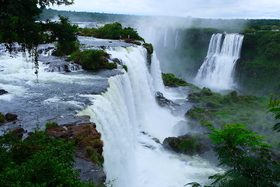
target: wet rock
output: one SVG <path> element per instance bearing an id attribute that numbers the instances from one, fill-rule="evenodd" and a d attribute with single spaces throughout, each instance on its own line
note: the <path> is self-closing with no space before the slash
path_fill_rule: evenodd
<path id="1" fill-rule="evenodd" d="M 5 90 L 4 89 L 0 89 L 0 95 L 6 94 L 9 93 Z"/>
<path id="2" fill-rule="evenodd" d="M 12 129 L 12 132 L 14 132 L 16 136 L 20 139 L 22 139 L 23 135 L 23 134 L 27 133 L 27 131 L 20 127 L 15 127 L 17 128 Z"/>
<path id="3" fill-rule="evenodd" d="M 174 101 L 169 100 L 163 96 L 164 95 L 160 92 L 156 92 L 155 96 L 156 98 L 156 100 L 159 106 L 170 109 L 172 111 L 173 111 L 176 109 L 174 108 L 180 105 L 173 102 Z"/>
<path id="4" fill-rule="evenodd" d="M 81 158 L 75 157 L 75 161 L 73 169 L 76 170 L 80 170 L 79 174 L 79 178 L 84 182 L 92 181 L 96 184 L 102 183 L 106 181 L 106 176 L 102 168 L 91 162 Z"/>
<path id="5" fill-rule="evenodd" d="M 187 135 L 176 137 L 169 137 L 164 140 L 163 145 L 165 149 L 171 150 L 177 153 L 181 153 L 189 155 L 201 154 L 205 152 L 210 150 L 211 146 L 210 144 L 211 142 L 208 137 L 203 134 L 185 134 Z"/>
<path id="6" fill-rule="evenodd" d="M 46 62 L 45 64 L 49 66 L 46 69 L 45 67 L 45 71 L 50 72 L 69 72 L 81 70 L 82 68 L 81 66 L 77 64 L 72 62 L 58 61 L 54 61 L 50 62 Z"/>
<path id="7" fill-rule="evenodd" d="M 5 116 L 6 121 L 9 122 L 17 120 L 17 115 L 15 114 L 9 113 L 8 112 Z"/>
<path id="8" fill-rule="evenodd" d="M 92 180 L 97 184 L 100 182 L 104 182 L 106 178 L 105 174 L 101 166 L 103 162 L 102 151 L 103 153 L 103 143 L 101 139 L 101 135 L 96 129 L 96 124 L 88 122 L 90 123 L 75 123 L 65 124 L 58 126 L 52 126 L 46 129 L 47 135 L 53 137 L 60 139 L 66 139 L 75 142 L 76 151 L 75 156 L 75 164 L 74 169 L 80 169 L 80 176 L 81 180 L 86 181 Z"/>

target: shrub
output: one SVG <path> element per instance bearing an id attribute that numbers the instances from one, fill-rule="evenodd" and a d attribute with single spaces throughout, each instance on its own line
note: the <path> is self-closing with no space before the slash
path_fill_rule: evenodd
<path id="1" fill-rule="evenodd" d="M 113 39 L 119 39 L 124 38 L 122 39 L 128 38 L 134 40 L 143 40 L 134 29 L 130 27 L 124 28 L 123 29 L 121 23 L 117 22 L 114 23 L 110 24 L 105 24 L 104 27 L 101 27 L 95 30 L 94 35 L 94 36 L 98 38 Z"/>
<path id="2" fill-rule="evenodd" d="M 57 122 L 47 122 L 45 125 L 46 129 L 49 129 L 54 127 L 58 127 L 59 126 Z"/>
<path id="3" fill-rule="evenodd" d="M 41 131 L 37 131 L 29 137 L 23 140 L 17 138 L 13 132 L 7 133 L 0 137 L 0 180 L 1 186 L 28 186 L 35 187 L 40 186 L 44 187 L 55 186 L 73 186 L 80 187 L 88 185 L 94 187 L 92 183 L 85 184 L 78 179 L 78 172 L 73 170 L 72 171 L 74 158 L 73 154 L 75 150 L 73 143 L 68 142 L 64 140 L 60 140 L 46 136 L 45 132 Z"/>
<path id="4" fill-rule="evenodd" d="M 154 50 L 153 48 L 153 45 L 149 43 L 144 43 L 143 46 L 148 50 L 146 51 L 150 54 L 152 54 Z"/>
<path id="5" fill-rule="evenodd" d="M 163 73 L 162 76 L 163 82 L 165 86 L 175 87 L 182 86 L 188 86 L 191 84 L 189 84 L 185 81 L 181 79 L 175 77 L 174 74 L 170 73 Z"/>
<path id="6" fill-rule="evenodd" d="M 108 69 L 113 69 L 117 67 L 117 64 L 115 63 L 109 63 L 108 60 L 109 55 L 102 50 L 94 50 L 90 49 L 90 50 L 79 51 L 72 54 L 71 55 L 68 59 L 69 60 L 73 60 L 74 62 L 79 64 L 82 65 L 83 69 L 88 70 Z"/>
<path id="7" fill-rule="evenodd" d="M 0 123 L 4 123 L 5 121 L 5 117 L 0 111 Z"/>

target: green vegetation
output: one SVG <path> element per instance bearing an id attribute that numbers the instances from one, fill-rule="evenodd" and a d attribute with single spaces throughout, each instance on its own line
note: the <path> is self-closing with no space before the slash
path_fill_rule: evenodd
<path id="1" fill-rule="evenodd" d="M 47 122 L 45 125 L 46 129 L 55 128 L 53 127 L 58 127 L 59 126 L 57 122 Z"/>
<path id="2" fill-rule="evenodd" d="M 63 17 L 59 15 L 60 22 L 53 22 L 47 21 L 46 28 L 51 31 L 51 35 L 47 36 L 49 41 L 46 42 L 50 42 L 57 41 L 56 47 L 57 47 L 56 51 L 52 54 L 59 56 L 68 55 L 79 49 L 79 45 L 76 34 L 75 34 L 79 28 L 75 25 L 71 25 L 68 18 Z"/>
<path id="3" fill-rule="evenodd" d="M 82 65 L 83 69 L 88 70 L 107 69 L 113 69 L 117 67 L 117 64 L 112 62 L 113 63 L 108 62 L 109 55 L 102 50 L 94 50 L 88 49 L 90 50 L 78 51 L 73 53 L 68 59 L 70 61 L 74 60 L 73 61 L 78 64 Z"/>
<path id="4" fill-rule="evenodd" d="M 211 186 L 228 187 L 241 186 L 239 187 L 257 186 L 255 187 L 268 186 L 275 187 L 279 186 L 280 178 L 280 164 L 274 152 L 273 147 L 268 144 L 264 143 L 264 136 L 261 136 L 254 132 L 250 131 L 242 124 L 233 123 L 235 124 L 223 124 L 221 130 L 213 127 L 210 123 L 205 126 L 211 131 L 208 134 L 214 145 L 214 150 L 218 156 L 219 166 L 224 166 L 228 168 L 224 173 L 218 173 L 208 178 L 213 180 Z M 274 113 L 276 121 L 280 119 L 280 102 L 279 95 L 273 95 L 268 106 L 270 112 Z M 185 185 L 186 186 L 190 185 L 193 187 L 197 187 L 201 186 L 199 183 L 193 182 Z M 279 123 L 276 123 L 273 128 L 275 131 L 279 132 Z"/>
<path id="5" fill-rule="evenodd" d="M 225 173 L 218 173 L 208 178 L 214 180 L 211 185 L 213 186 L 226 187 L 232 187 L 236 186 L 241 187 L 246 187 L 250 186 L 259 187 L 264 186 L 277 187 L 280 180 L 280 163 L 273 158 L 272 146 L 264 143 L 263 142 L 264 137 L 257 134 L 246 129 L 244 125 L 240 124 L 229 124 L 224 126 L 221 130 L 213 128 L 213 125 L 207 125 L 210 131 L 209 135 L 214 145 L 215 145 L 214 150 L 218 157 L 220 166 L 225 166 L 229 168 Z M 201 186 L 197 183 L 190 183 L 186 185 Z"/>
<path id="6" fill-rule="evenodd" d="M 269 98 L 252 96 L 250 95 L 238 95 L 236 91 L 231 92 L 226 95 L 222 95 L 217 93 L 211 92 L 211 90 L 207 88 L 203 88 L 201 91 L 192 93 L 188 97 L 189 102 L 195 103 L 195 107 L 190 110 L 186 113 L 186 117 L 192 120 L 188 123 L 195 128 L 200 127 L 200 124 L 211 123 L 216 128 L 220 128 L 224 124 L 229 124 L 233 123 L 246 124 L 249 130 L 258 132 L 264 134 L 266 137 L 266 142 L 273 145 L 277 145 L 277 139 L 279 135 L 270 131 L 274 121 L 271 114 L 267 113 L 267 106 L 269 102 Z"/>
<path id="7" fill-rule="evenodd" d="M 111 39 L 122 39 L 139 40 L 143 40 L 134 29 L 130 27 L 122 28 L 122 27 L 121 23 L 117 22 L 111 24 L 107 24 L 103 27 L 101 27 L 95 30 L 94 32 L 94 36 L 98 38 Z"/>
<path id="8" fill-rule="evenodd" d="M 270 112 L 274 114 L 275 118 L 275 119 L 279 121 L 280 119 L 280 95 L 272 95 L 270 100 L 270 104 L 268 105 L 269 111 Z M 276 132 L 280 132 L 280 123 L 278 122 L 273 126 L 273 130 L 278 131 Z"/>
<path id="9" fill-rule="evenodd" d="M 5 122 L 5 118 L 4 113 L 3 115 L 0 111 L 0 123 L 4 123 Z"/>
<path id="10" fill-rule="evenodd" d="M 13 42 L 17 42 L 21 44 L 23 48 L 30 50 L 37 46 L 41 42 L 44 40 L 43 36 L 45 29 L 46 24 L 41 23 L 39 24 L 35 22 L 37 17 L 39 16 L 43 9 L 52 4 L 57 4 L 61 5 L 62 4 L 69 5 L 73 3 L 73 1 L 65 0 L 52 0 L 54 1 L 46 0 L 35 1 L 31 0 L 20 1 L 10 0 L 5 0 L 0 2 L 1 11 L 0 14 L 0 43 L 6 43 L 9 50 L 13 50 Z"/>
<path id="11" fill-rule="evenodd" d="M 152 54 L 154 50 L 153 48 L 153 45 L 149 43 L 144 43 L 143 46 L 148 50 L 146 51 L 150 54 Z"/>
<path id="12" fill-rule="evenodd" d="M 104 159 L 102 155 L 103 148 L 103 144 L 102 140 L 100 140 L 101 135 L 99 133 L 97 137 L 94 135 L 94 131 L 92 125 L 87 124 L 76 134 L 74 135 L 72 140 L 74 141 L 75 145 L 80 152 L 84 152 L 87 154 L 86 157 L 90 158 L 92 161 L 93 162 L 102 167 L 103 163 L 104 163 Z"/>
<path id="13" fill-rule="evenodd" d="M 73 154 L 75 150 L 73 143 L 64 140 L 60 140 L 50 137 L 48 137 L 44 131 L 35 131 L 35 133 L 23 140 L 19 138 L 13 131 L 0 136 L 0 180 L 1 186 L 18 187 L 22 186 L 37 187 L 65 186 L 74 187 L 92 187 L 96 186 L 92 182 L 86 183 L 81 182 L 78 178 L 78 172 L 73 170 L 72 171 L 74 159 Z"/>
<path id="14" fill-rule="evenodd" d="M 201 89 L 192 84 L 188 83 L 185 81 L 181 79 L 175 77 L 175 75 L 171 73 L 162 73 L 162 76 L 163 82 L 165 86 L 174 87 L 184 86 L 188 86 L 194 90 L 196 91 L 199 90 Z"/>
<path id="15" fill-rule="evenodd" d="M 280 84 L 278 80 L 280 80 L 280 76 L 278 72 L 280 72 L 280 32 L 274 31 L 259 31 L 252 34 L 246 34 L 244 38 L 241 54 L 241 59 L 237 62 L 236 69 L 237 69 L 236 74 L 237 79 L 242 91 L 247 94 L 255 94 L 267 96 L 271 93 L 280 93 Z"/>

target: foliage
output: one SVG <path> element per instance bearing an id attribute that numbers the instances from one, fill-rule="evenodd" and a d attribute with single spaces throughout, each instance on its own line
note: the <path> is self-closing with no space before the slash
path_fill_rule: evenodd
<path id="1" fill-rule="evenodd" d="M 103 147 L 103 141 L 99 139 L 101 135 L 99 134 L 96 136 L 93 131 L 94 129 L 91 124 L 86 124 L 81 130 L 72 137 L 76 147 L 77 147 L 77 150 L 81 151 L 86 153 L 88 158 L 89 158 L 95 163 L 100 166 L 102 166 L 103 165 L 104 159 L 102 155 Z"/>
<path id="2" fill-rule="evenodd" d="M 4 123 L 5 122 L 5 118 L 4 113 L 3 115 L 0 111 L 0 123 Z"/>
<path id="3" fill-rule="evenodd" d="M 94 36 L 94 31 L 95 33 L 96 28 L 79 28 L 79 30 L 78 34 L 81 36 L 89 36 L 87 37 L 91 36 Z"/>
<path id="4" fill-rule="evenodd" d="M 71 55 L 68 59 L 68 60 L 72 60 L 76 63 L 78 63 L 82 65 L 83 69 L 89 70 L 106 69 L 113 69 L 117 67 L 117 64 L 115 63 L 109 63 L 107 59 L 109 55 L 102 50 L 85 50 L 83 51 L 78 51 L 72 54 Z"/>
<path id="5" fill-rule="evenodd" d="M 241 57 L 238 61 L 236 65 L 236 77 L 237 81 L 241 86 L 242 91 L 248 94 L 255 94 L 268 96 L 271 93 L 280 93 L 280 84 L 278 80 L 280 79 L 279 71 L 280 71 L 279 61 L 280 55 L 280 32 L 276 31 L 258 31 L 254 33 L 246 34 L 244 38 L 241 53 Z"/>
<path id="6" fill-rule="evenodd" d="M 267 137 L 266 142 L 273 145 L 278 145 L 279 134 L 271 130 L 271 126 L 274 124 L 274 120 L 271 114 L 267 112 L 267 106 L 269 103 L 269 98 L 264 97 L 260 97 L 249 95 L 238 95 L 236 91 L 231 92 L 225 95 L 217 93 L 211 92 L 211 90 L 207 88 L 203 88 L 201 91 L 192 93 L 188 95 L 188 101 L 194 104 L 194 107 L 187 112 L 185 116 L 190 119 L 188 124 L 195 128 L 199 128 L 202 126 L 199 124 L 211 123 L 216 128 L 220 128 L 222 124 L 227 123 L 227 124 L 234 123 L 246 124 L 249 130 L 254 131 L 261 133 Z"/>
<path id="7" fill-rule="evenodd" d="M 95 30 L 94 35 L 94 36 L 98 38 L 113 39 L 124 39 L 126 38 L 136 40 L 143 40 L 134 29 L 130 27 L 124 28 L 123 29 L 121 23 L 117 22 L 113 23 L 104 25 L 104 27 L 101 27 Z"/>
<path id="8" fill-rule="evenodd" d="M 104 160 L 103 156 L 98 153 L 97 150 L 90 146 L 87 146 L 86 148 L 86 152 L 89 156 L 89 157 L 92 161 L 100 166 L 102 166 L 102 165 L 104 161 Z"/>
<path id="9" fill-rule="evenodd" d="M 31 0 L 20 1 L 14 0 L 2 0 L 0 3 L 1 10 L 0 15 L 0 42 L 6 44 L 9 50 L 12 50 L 13 42 L 17 42 L 21 44 L 25 49 L 25 47 L 29 50 L 38 45 L 40 41 L 41 34 L 41 25 L 35 23 L 35 20 L 40 14 L 45 7 L 51 4 L 56 4 L 60 5 L 63 4 L 68 5 L 73 3 L 73 1 L 65 0 L 41 0 L 37 1 Z"/>
<path id="10" fill-rule="evenodd" d="M 146 51 L 150 54 L 152 54 L 154 50 L 153 48 L 153 45 L 149 43 L 144 43 L 143 46 L 148 50 Z"/>
<path id="11" fill-rule="evenodd" d="M 0 137 L 0 180 L 1 186 L 11 186 L 15 187 L 24 186 L 39 187 L 62 186 L 70 186 L 81 187 L 88 186 L 94 187 L 94 183 L 84 183 L 79 180 L 77 171 L 72 170 L 74 158 L 73 154 L 75 150 L 73 143 L 64 140 L 60 140 L 46 136 L 45 132 L 41 131 L 34 131 L 36 132 L 24 140 L 20 139 L 12 132 L 7 133 Z"/>
<path id="12" fill-rule="evenodd" d="M 162 73 L 162 77 L 164 85 L 167 86 L 173 87 L 186 86 L 195 87 L 195 86 L 181 79 L 175 77 L 175 75 L 171 73 Z"/>
<path id="13" fill-rule="evenodd" d="M 77 37 L 75 33 L 77 32 L 78 28 L 76 25 L 71 25 L 68 18 L 60 16 L 59 15 L 60 22 L 52 22 L 48 21 L 46 25 L 46 28 L 51 31 L 52 35 L 47 37 L 50 39 L 50 42 L 57 41 L 57 46 L 56 44 L 57 49 L 55 53 L 56 55 L 60 56 L 64 55 L 68 55 L 79 49 L 79 44 L 77 40 Z"/>
<path id="14" fill-rule="evenodd" d="M 218 174 L 208 177 L 215 180 L 212 184 L 220 186 L 276 186 L 280 181 L 280 167 L 279 163 L 273 160 L 272 155 L 272 146 L 269 145 L 262 142 L 264 138 L 263 136 L 257 135 L 257 133 L 247 130 L 244 125 L 240 124 L 231 124 L 227 125 L 223 125 L 223 129 L 220 130 L 213 128 L 212 124 L 207 127 L 212 131 L 209 134 L 213 144 L 215 144 L 214 150 L 217 154 L 219 161 L 219 166 L 226 166 L 231 168 L 222 174 Z"/>
<path id="15" fill-rule="evenodd" d="M 56 122 L 47 122 L 45 125 L 46 129 L 49 129 L 54 127 L 58 127 L 58 123 Z"/>
<path id="16" fill-rule="evenodd" d="M 275 119 L 278 120 L 280 119 L 280 98 L 279 98 L 280 96 L 278 95 L 272 95 L 270 99 L 270 104 L 268 105 L 269 111 L 270 112 L 274 114 L 275 115 Z M 280 132 L 280 124 L 279 122 L 277 123 L 273 126 L 273 130 L 278 131 L 276 132 Z"/>

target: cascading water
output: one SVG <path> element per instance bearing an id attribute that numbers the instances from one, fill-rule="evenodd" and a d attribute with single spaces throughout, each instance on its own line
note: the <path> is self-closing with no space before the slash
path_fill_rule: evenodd
<path id="1" fill-rule="evenodd" d="M 234 80 L 233 73 L 236 62 L 240 56 L 240 54 L 243 38 L 245 36 L 238 34 L 223 34 L 217 33 L 219 34 L 213 34 L 211 38 L 207 55 L 195 78 L 195 83 L 200 86 L 205 86 L 214 89 L 219 90 L 223 90 L 232 89 L 234 86 Z"/>
<path id="2" fill-rule="evenodd" d="M 185 183 L 196 181 L 203 183 L 206 181 L 208 176 L 220 171 L 201 158 L 196 156 L 177 155 L 164 150 L 159 142 L 162 142 L 166 137 L 179 135 L 172 128 L 183 119 L 179 117 L 175 117 L 167 110 L 159 107 L 156 102 L 154 96 L 156 89 L 164 89 L 162 84 L 159 80 L 160 69 L 155 56 L 153 56 L 151 69 L 147 67 L 146 50 L 142 47 L 130 47 L 126 48 L 118 47 L 107 49 L 107 53 L 111 54 L 111 58 L 117 58 L 121 59 L 122 63 L 128 67 L 128 72 L 109 78 L 109 87 L 106 93 L 100 95 L 88 96 L 94 104 L 78 114 L 81 115 L 90 115 L 92 120 L 97 124 L 98 131 L 101 132 L 104 143 L 104 150 L 103 154 L 105 159 L 104 168 L 108 181 L 113 181 L 113 187 L 173 187 L 184 186 Z"/>

